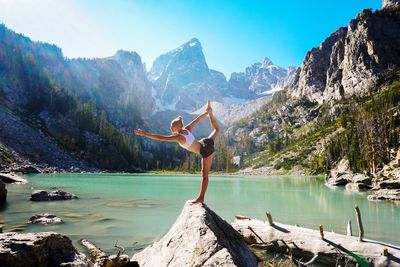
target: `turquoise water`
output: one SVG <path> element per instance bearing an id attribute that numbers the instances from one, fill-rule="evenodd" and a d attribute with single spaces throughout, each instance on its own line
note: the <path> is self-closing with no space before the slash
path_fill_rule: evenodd
<path id="1" fill-rule="evenodd" d="M 199 190 L 200 177 L 187 175 L 142 175 L 120 174 L 39 174 L 27 176 L 29 183 L 25 185 L 7 185 L 8 193 L 8 204 L 0 210 L 0 224 L 4 224 L 4 231 L 20 231 L 24 232 L 55 231 L 69 236 L 77 247 L 83 251 L 77 241 L 82 238 L 89 239 L 108 252 L 114 253 L 118 250 L 114 246 L 116 242 L 125 248 L 129 255 L 165 234 L 178 216 L 186 200 L 194 198 Z M 333 230 L 338 233 L 345 233 L 347 220 L 351 219 L 353 223 L 353 234 L 357 233 L 354 205 L 358 205 L 361 211 L 365 232 L 365 237 L 391 243 L 400 246 L 400 206 L 390 202 L 368 202 L 365 194 L 350 194 L 341 188 L 332 189 L 325 186 L 323 177 L 290 177 L 286 176 L 270 177 L 211 176 L 206 199 L 207 205 L 222 217 L 229 222 L 238 214 L 265 220 L 265 211 L 271 212 L 274 219 L 282 223 L 295 224 L 316 229 L 322 224 L 326 230 Z M 44 202 L 32 202 L 28 200 L 34 189 L 47 189 L 57 187 L 77 195 L 80 199 L 64 201 Z M 52 213 L 62 218 L 65 223 L 57 225 L 29 225 L 25 222 L 34 214 L 44 212 Z"/>

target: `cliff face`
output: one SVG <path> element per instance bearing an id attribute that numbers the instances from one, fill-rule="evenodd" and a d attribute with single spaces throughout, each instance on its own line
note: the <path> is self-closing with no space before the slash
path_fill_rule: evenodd
<path id="1" fill-rule="evenodd" d="M 365 95 L 376 82 L 379 74 L 381 74 L 391 66 L 400 66 L 400 12 L 399 8 L 386 8 L 378 11 L 364 10 L 358 15 L 356 19 L 351 20 L 348 26 L 339 29 L 325 40 L 320 46 L 309 51 L 306 56 L 301 67 L 288 87 L 288 90 L 291 95 L 297 97 L 304 96 L 311 100 L 319 103 L 356 95 Z"/>

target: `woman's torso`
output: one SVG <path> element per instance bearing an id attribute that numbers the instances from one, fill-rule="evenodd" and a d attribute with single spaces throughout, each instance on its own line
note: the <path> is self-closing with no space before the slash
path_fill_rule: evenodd
<path id="1" fill-rule="evenodd" d="M 182 129 L 182 131 L 178 134 L 182 135 L 185 139 L 185 143 L 179 145 L 186 149 L 192 152 L 196 153 L 200 153 L 201 144 L 198 142 L 190 131 L 186 129 Z"/>

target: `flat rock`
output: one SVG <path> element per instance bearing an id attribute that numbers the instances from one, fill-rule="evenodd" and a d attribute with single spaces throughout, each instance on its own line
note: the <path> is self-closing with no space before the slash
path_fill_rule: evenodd
<path id="1" fill-rule="evenodd" d="M 1 179 L 4 183 L 21 184 L 25 184 L 29 182 L 24 178 L 20 176 L 13 173 L 0 173 L 0 181 Z"/>
<path id="2" fill-rule="evenodd" d="M 63 200 L 69 200 L 78 198 L 77 196 L 71 193 L 60 190 L 49 191 L 41 190 L 35 190 L 32 194 L 30 200 L 33 201 L 44 201 Z"/>
<path id="3" fill-rule="evenodd" d="M 167 234 L 163 236 L 160 240 L 147 247 L 142 251 L 134 255 L 131 260 L 138 262 L 140 267 L 152 267 L 156 266 L 171 267 L 217 266 L 236 266 L 257 267 L 257 260 L 254 254 L 250 251 L 245 242 L 238 232 L 228 223 L 221 218 L 204 204 L 191 204 L 187 202 L 179 216 Z"/>
<path id="4" fill-rule="evenodd" d="M 27 233 L 8 232 L 0 234 L 0 266 L 26 267 L 47 266 L 54 266 L 85 267 L 90 265 L 85 255 L 80 253 L 74 248 L 70 239 L 63 235 L 53 232 Z"/>
<path id="5" fill-rule="evenodd" d="M 370 200 L 374 201 L 375 200 L 385 200 L 400 201 L 400 189 L 381 189 L 377 190 L 374 190 L 373 193 L 374 194 L 368 195 L 367 199 Z"/>
<path id="6" fill-rule="evenodd" d="M 400 179 L 389 179 L 391 180 L 387 180 L 380 182 L 377 183 L 377 187 L 380 189 L 400 189 Z"/>
<path id="7" fill-rule="evenodd" d="M 43 213 L 45 214 L 37 214 L 31 217 L 28 221 L 28 223 L 35 224 L 55 224 L 62 223 L 62 222 L 61 218 L 60 218 L 55 215 L 47 213 Z"/>

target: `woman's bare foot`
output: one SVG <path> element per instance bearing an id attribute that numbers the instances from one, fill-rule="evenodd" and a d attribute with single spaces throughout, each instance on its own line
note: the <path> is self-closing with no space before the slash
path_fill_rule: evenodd
<path id="1" fill-rule="evenodd" d="M 196 199 L 190 200 L 191 205 L 192 204 L 199 203 L 204 203 L 204 198 L 197 197 Z"/>

